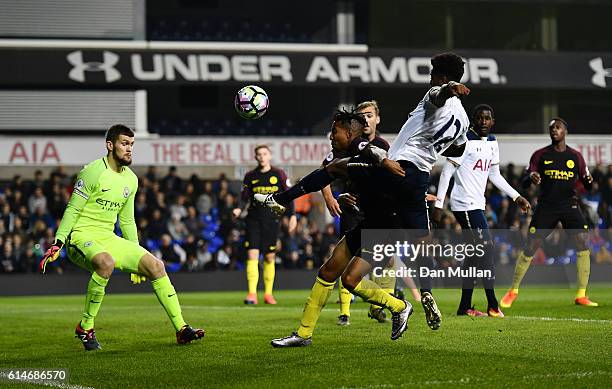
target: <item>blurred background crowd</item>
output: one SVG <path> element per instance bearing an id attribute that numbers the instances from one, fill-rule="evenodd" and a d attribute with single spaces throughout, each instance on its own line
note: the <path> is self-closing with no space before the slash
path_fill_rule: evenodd
<path id="1" fill-rule="evenodd" d="M 241 182 L 221 176 L 213 180 L 202 180 L 195 174 L 188 178 L 180 176 L 177 168 L 171 167 L 165 172 L 159 172 L 156 167 L 149 167 L 146 174 L 139 176 L 139 188 L 135 202 L 135 213 L 141 245 L 165 261 L 168 271 L 188 271 L 243 270 L 246 253 L 243 246 L 244 220 L 234 217 L 231 210 L 241 205 Z M 0 273 L 36 272 L 39 259 L 54 239 L 54 234 L 71 194 L 75 177 L 67 175 L 62 167 L 58 167 L 48 176 L 37 170 L 32 177 L 15 176 L 10 182 L 0 183 Z M 295 206 L 298 217 L 298 226 L 295 232 L 288 233 L 288 220 L 284 216 L 278 245 L 277 266 L 289 269 L 312 269 L 321 265 L 337 242 L 339 222 L 329 216 L 322 198 L 319 194 L 311 194 L 297 200 Z M 612 165 L 607 167 L 597 166 L 590 170 L 594 178 L 593 188 L 589 191 L 579 188 L 582 210 L 591 228 L 590 243 L 593 259 L 597 263 L 611 262 L 612 169 Z M 520 212 L 513 202 L 490 184 L 488 185 L 486 215 L 491 228 L 499 231 L 494 234 L 499 264 L 513 264 L 526 234 L 531 215 Z M 534 264 L 566 264 L 575 261 L 573 248 L 565 245 L 570 241 L 563 238 L 564 231 L 552 234 L 534 258 Z M 533 186 L 528 190 L 523 190 L 520 185 L 524 170 L 511 164 L 503 167 L 502 172 L 509 182 L 536 206 L 537 188 Z M 437 239 L 452 241 L 458 239 L 460 229 L 451 212 L 446 211 L 437 230 Z M 64 249 L 61 260 L 55 263 L 51 270 L 60 273 L 77 269 L 66 257 Z M 437 167 L 432 174 L 430 192 L 435 193 L 440 171 Z M 454 258 L 441 259 L 441 266 L 453 264 Z"/>

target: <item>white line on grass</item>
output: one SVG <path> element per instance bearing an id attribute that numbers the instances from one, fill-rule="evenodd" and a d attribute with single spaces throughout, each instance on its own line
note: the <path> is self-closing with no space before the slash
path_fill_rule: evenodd
<path id="1" fill-rule="evenodd" d="M 182 305 L 182 308 L 186 309 L 201 310 L 248 311 L 252 310 L 265 311 L 301 312 L 302 308 L 294 307 L 287 307 L 277 306 L 273 307 L 267 306 L 234 306 Z M 581 318 L 545 317 L 519 316 L 513 316 L 509 315 L 503 320 L 511 320 L 516 319 L 521 320 L 544 321 L 564 321 L 591 324 L 612 324 L 612 320 L 606 319 L 585 319 Z M 35 310 L 37 314 L 44 313 L 80 312 L 80 308 L 68 308 L 64 307 L 36 309 L 33 307 L 26 306 L 16 309 L 5 309 L 2 313 L 9 314 L 15 314 L 27 312 Z M 104 305 L 104 311 L 118 311 L 147 310 L 151 308 L 150 306 L 113 306 Z M 369 311 L 368 309 L 356 308 L 351 308 L 351 312 L 360 313 L 364 313 Z M 481 320 L 487 320 L 485 317 Z"/>
<path id="2" fill-rule="evenodd" d="M 435 385 L 464 385 L 478 383 L 482 384 L 483 383 L 496 381 L 494 377 L 485 378 L 481 377 L 465 377 L 453 380 L 438 380 L 416 381 L 403 382 L 399 385 L 391 384 L 379 384 L 355 387 L 348 387 L 342 386 L 341 389 L 370 389 L 379 388 L 404 387 Z M 512 380 L 519 381 L 525 381 L 543 379 L 585 378 L 604 375 L 608 376 L 612 375 L 612 372 L 602 371 L 589 371 L 585 372 L 574 372 L 562 374 L 539 374 L 520 376 L 514 376 Z"/>
<path id="3" fill-rule="evenodd" d="M 8 373 L 4 372 L 0 372 L 0 379 L 4 379 L 12 383 L 27 383 L 36 384 L 58 388 L 63 389 L 96 389 L 91 387 L 69 384 L 55 381 L 46 381 L 30 379 L 10 380 L 8 378 Z"/>

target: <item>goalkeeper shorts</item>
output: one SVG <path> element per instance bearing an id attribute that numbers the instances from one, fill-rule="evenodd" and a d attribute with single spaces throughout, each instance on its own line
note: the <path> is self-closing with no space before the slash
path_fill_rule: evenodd
<path id="1" fill-rule="evenodd" d="M 112 233 L 102 234 L 92 234 L 92 232 L 82 231 L 73 231 L 68 238 L 66 244 L 68 257 L 74 263 L 80 267 L 91 272 L 94 272 L 92 261 L 93 257 L 98 254 L 105 252 L 111 255 L 115 263 L 115 268 L 123 272 L 132 273 L 138 273 L 138 265 L 141 259 L 148 251 L 135 242 L 129 241 Z"/>

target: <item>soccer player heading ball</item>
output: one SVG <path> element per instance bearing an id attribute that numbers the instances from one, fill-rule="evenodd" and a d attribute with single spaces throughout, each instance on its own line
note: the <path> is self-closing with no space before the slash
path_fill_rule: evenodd
<path id="1" fill-rule="evenodd" d="M 71 197 L 56 233 L 56 240 L 44 255 L 40 263 L 40 271 L 44 273 L 48 264 L 56 260 L 63 246 L 66 245 L 68 256 L 72 262 L 91 273 L 91 278 L 88 284 L 85 305 L 81 321 L 77 324 L 75 333 L 88 351 L 101 348 L 94 333 L 94 322 L 104 297 L 106 285 L 115 269 L 132 274 L 132 282 L 140 283 L 143 277 L 150 279 L 155 293 L 160 303 L 164 308 L 176 331 L 177 343 L 184 344 L 204 337 L 204 330 L 191 328 L 183 319 L 177 294 L 165 270 L 164 263 L 139 245 L 136 225 L 134 217 L 134 200 L 138 185 L 138 179 L 128 166 L 132 163 L 132 151 L 134 143 L 134 132 L 126 126 L 118 124 L 111 126 L 106 135 L 107 156 L 98 159 L 85 166 L 79 173 Z M 123 238 L 114 234 L 114 227 L 118 216 Z"/>

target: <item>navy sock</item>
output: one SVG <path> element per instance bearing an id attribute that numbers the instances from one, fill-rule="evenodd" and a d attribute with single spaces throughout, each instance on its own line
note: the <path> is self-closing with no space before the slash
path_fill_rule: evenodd
<path id="1" fill-rule="evenodd" d="M 463 313 L 466 310 L 471 308 L 473 290 L 472 288 L 468 289 L 464 288 L 463 290 L 462 288 L 461 301 L 459 307 L 459 313 Z"/>

